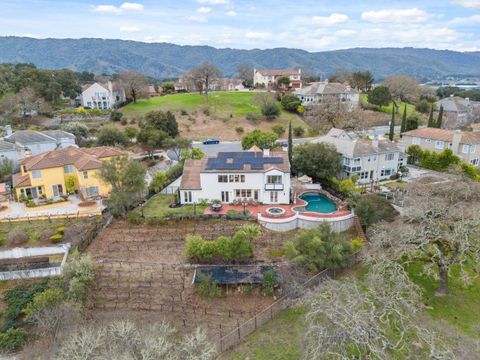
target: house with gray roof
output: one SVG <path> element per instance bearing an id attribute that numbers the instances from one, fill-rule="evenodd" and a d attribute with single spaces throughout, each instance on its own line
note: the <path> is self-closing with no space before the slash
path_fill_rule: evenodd
<path id="1" fill-rule="evenodd" d="M 442 106 L 444 112 L 443 116 L 442 127 L 448 129 L 455 129 L 472 123 L 473 122 L 480 121 L 480 102 L 472 101 L 468 98 L 463 98 L 456 96 L 451 96 L 440 100 L 435 103 L 435 107 L 438 112 Z"/>
<path id="2" fill-rule="evenodd" d="M 388 179 L 397 173 L 401 167 L 407 164 L 408 157 L 398 145 L 394 142 L 376 137 L 374 139 L 360 138 L 353 139 L 348 133 L 340 129 L 333 128 L 324 136 L 319 138 L 314 142 L 324 142 L 334 145 L 336 149 L 342 156 L 343 171 L 345 177 L 359 176 L 358 183 L 362 184 Z"/>
<path id="3" fill-rule="evenodd" d="M 297 89 L 294 93 L 300 100 L 303 106 L 319 104 L 331 100 L 343 102 L 347 105 L 350 110 L 357 108 L 359 103 L 359 92 L 347 85 L 340 83 L 331 83 L 327 80 L 322 82 L 315 82 L 301 89 Z"/>

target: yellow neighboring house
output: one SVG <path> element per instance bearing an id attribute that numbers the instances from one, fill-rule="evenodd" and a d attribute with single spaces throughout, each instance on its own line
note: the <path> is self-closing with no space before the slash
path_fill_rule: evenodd
<path id="1" fill-rule="evenodd" d="M 49 199 L 68 194 L 67 193 L 66 181 L 74 179 L 70 182 L 74 184 L 75 190 L 85 199 L 100 195 L 101 196 L 108 196 L 111 190 L 111 186 L 98 178 L 97 173 L 102 166 L 102 162 L 113 157 L 126 155 L 124 152 L 110 147 L 78 148 L 69 147 L 65 149 L 51 151 L 33 156 L 28 156 L 24 159 L 20 161 L 20 173 L 14 174 L 13 179 L 14 194 L 17 200 L 23 195 L 29 198 L 44 198 Z"/>

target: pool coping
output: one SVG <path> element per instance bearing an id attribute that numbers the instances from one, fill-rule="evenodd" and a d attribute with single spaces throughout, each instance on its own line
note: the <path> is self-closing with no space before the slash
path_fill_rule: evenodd
<path id="1" fill-rule="evenodd" d="M 302 204 L 292 206 L 292 211 L 298 214 L 311 217 L 328 218 L 340 216 L 344 216 L 346 211 L 351 211 L 348 210 L 348 206 L 345 202 L 331 194 L 327 191 L 323 189 L 317 189 L 313 190 L 305 190 L 300 193 L 296 195 L 296 202 L 300 202 Z M 307 193 L 318 193 L 324 196 L 335 203 L 337 208 L 334 212 L 328 213 L 320 213 L 309 211 L 304 211 L 296 210 L 300 207 L 305 206 L 309 203 L 299 197 Z"/>

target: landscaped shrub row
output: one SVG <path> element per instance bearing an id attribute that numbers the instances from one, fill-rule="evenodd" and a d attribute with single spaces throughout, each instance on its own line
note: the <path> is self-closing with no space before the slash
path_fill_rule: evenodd
<path id="1" fill-rule="evenodd" d="M 221 236 L 213 241 L 205 240 L 199 235 L 188 235 L 186 241 L 186 255 L 193 261 L 200 263 L 212 263 L 219 262 L 223 263 L 240 262 L 244 262 L 253 255 L 253 246 L 252 242 L 259 234 L 261 229 L 256 225 L 246 225 L 231 237 Z"/>

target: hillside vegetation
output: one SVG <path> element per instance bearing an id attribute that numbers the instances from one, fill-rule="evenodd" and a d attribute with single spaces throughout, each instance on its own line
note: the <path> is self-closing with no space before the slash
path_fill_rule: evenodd
<path id="1" fill-rule="evenodd" d="M 30 62 L 42 68 L 51 69 L 69 68 L 73 70 L 108 74 L 129 71 L 137 71 L 156 78 L 176 78 L 205 61 L 215 64 L 227 77 L 236 75 L 238 65 L 243 64 L 258 68 L 285 68 L 298 66 L 310 69 L 315 73 L 332 74 L 339 67 L 347 71 L 368 70 L 373 72 L 376 82 L 395 74 L 407 74 L 419 79 L 434 79 L 451 75 L 476 76 L 480 75 L 480 56 L 476 53 L 407 48 L 389 48 L 375 49 L 361 48 L 311 53 L 300 49 L 281 48 L 261 50 L 218 49 L 207 46 L 182 46 L 165 43 L 148 43 L 120 40 L 86 39 L 36 39 L 24 37 L 0 37 L 0 62 Z"/>
<path id="2" fill-rule="evenodd" d="M 197 93 L 176 94 L 157 97 L 146 100 L 140 100 L 135 104 L 131 103 L 120 110 L 128 119 L 138 123 L 142 116 L 151 111 L 160 110 L 174 112 L 182 135 L 192 139 L 199 140 L 209 137 L 217 137 L 223 140 L 239 139 L 247 132 L 257 128 L 270 131 L 274 125 L 282 125 L 286 130 L 290 121 L 292 121 L 292 127 L 299 127 L 308 128 L 301 118 L 293 114 L 283 111 L 277 119 L 271 120 L 265 120 L 262 116 L 259 107 L 254 103 L 254 92 L 211 92 L 207 103 L 204 96 Z M 286 132 L 280 137 L 287 137 Z M 252 116 L 256 119 L 251 120 Z"/>

